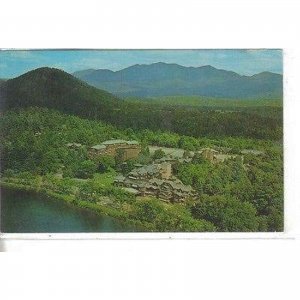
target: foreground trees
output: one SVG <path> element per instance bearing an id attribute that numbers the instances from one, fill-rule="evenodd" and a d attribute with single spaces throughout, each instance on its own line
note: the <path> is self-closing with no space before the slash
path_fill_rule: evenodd
<path id="1" fill-rule="evenodd" d="M 256 209 L 251 203 L 247 202 L 242 202 L 234 198 L 219 195 L 213 196 L 203 195 L 191 208 L 192 215 L 196 218 L 201 219 L 205 219 L 211 222 L 216 225 L 219 231 L 237 232 L 258 231 L 259 223 L 256 217 Z"/>

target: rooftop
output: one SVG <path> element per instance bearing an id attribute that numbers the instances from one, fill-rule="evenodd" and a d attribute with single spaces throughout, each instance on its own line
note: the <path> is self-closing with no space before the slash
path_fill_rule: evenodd
<path id="1" fill-rule="evenodd" d="M 129 141 L 120 139 L 114 139 L 112 140 L 108 140 L 103 142 L 102 145 L 107 145 L 122 144 L 134 145 L 138 145 L 139 144 L 138 141 L 133 140 Z"/>
<path id="2" fill-rule="evenodd" d="M 79 143 L 67 143 L 66 146 L 69 147 L 80 147 L 83 146 Z"/>
<path id="3" fill-rule="evenodd" d="M 182 158 L 184 154 L 185 150 L 180 148 L 161 147 L 159 146 L 149 146 L 149 148 L 150 154 L 154 154 L 155 151 L 160 149 L 163 150 L 166 155 L 167 156 L 175 158 Z"/>
<path id="4" fill-rule="evenodd" d="M 148 165 L 141 167 L 133 169 L 129 174 L 129 176 L 132 175 L 132 176 L 143 175 L 150 174 L 152 175 L 158 172 L 159 172 L 160 167 L 158 166 L 160 165 L 156 165 L 152 164 L 153 165 Z"/>
<path id="5" fill-rule="evenodd" d="M 99 150 L 107 148 L 105 147 L 107 146 L 100 144 L 98 145 L 92 146 L 91 149 Z"/>
<path id="6" fill-rule="evenodd" d="M 222 161 L 222 162 L 226 160 L 226 159 L 235 158 L 237 157 L 237 155 L 221 154 L 216 154 L 215 157 L 217 160 Z"/>
<path id="7" fill-rule="evenodd" d="M 125 191 L 136 195 L 140 193 L 137 189 L 124 187 L 125 188 L 121 188 Z"/>
<path id="8" fill-rule="evenodd" d="M 218 153 L 218 151 L 214 149 L 210 148 L 203 148 L 198 152 L 205 151 L 210 151 L 216 153 Z"/>
<path id="9" fill-rule="evenodd" d="M 175 182 L 176 181 L 166 180 L 156 179 L 156 178 L 154 179 L 150 179 L 149 182 L 151 184 L 159 186 L 166 184 L 169 184 L 173 189 L 180 190 L 188 192 L 190 192 L 192 191 L 192 187 L 184 184 L 178 180 Z"/>
<path id="10" fill-rule="evenodd" d="M 265 153 L 262 151 L 251 149 L 245 149 L 240 152 L 243 154 L 248 154 L 261 155 Z"/>
<path id="11" fill-rule="evenodd" d="M 178 160 L 179 159 L 183 159 L 181 158 L 176 158 L 168 156 L 165 156 L 163 157 L 155 160 L 158 162 L 174 162 Z"/>
<path id="12" fill-rule="evenodd" d="M 125 177 L 123 175 L 119 175 L 115 177 L 115 181 L 121 182 L 125 180 Z"/>

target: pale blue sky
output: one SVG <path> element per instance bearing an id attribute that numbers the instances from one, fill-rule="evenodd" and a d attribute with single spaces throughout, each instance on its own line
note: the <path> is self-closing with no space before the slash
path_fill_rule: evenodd
<path id="1" fill-rule="evenodd" d="M 0 78 L 10 78 L 18 76 L 30 70 L 45 66 L 58 68 L 70 73 L 81 70 L 90 68 L 97 69 L 109 69 L 114 71 L 122 69 L 135 64 L 149 64 L 157 62 L 174 63 L 186 66 L 192 66 L 197 67 L 205 65 L 211 65 L 217 68 L 234 71 L 242 75 L 252 75 L 264 71 L 268 71 L 282 74 L 283 70 L 282 61 L 282 50 L 39 50 L 31 51 L 21 50 L 17 51 L 9 50 L 2 50 L 0 53 Z"/>

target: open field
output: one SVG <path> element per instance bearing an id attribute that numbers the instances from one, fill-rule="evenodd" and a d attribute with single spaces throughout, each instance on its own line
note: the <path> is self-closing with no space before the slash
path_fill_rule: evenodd
<path id="1" fill-rule="evenodd" d="M 198 96 L 167 96 L 163 97 L 159 97 L 143 98 L 144 99 L 138 98 L 126 98 L 127 101 L 144 101 L 148 103 L 158 104 L 175 105 L 185 106 L 202 107 L 232 107 L 236 108 L 251 107 L 282 107 L 283 103 L 282 99 L 251 99 L 245 100 L 233 99 L 213 98 Z"/>

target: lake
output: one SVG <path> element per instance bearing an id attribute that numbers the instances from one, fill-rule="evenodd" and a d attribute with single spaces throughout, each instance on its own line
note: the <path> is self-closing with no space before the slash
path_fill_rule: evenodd
<path id="1" fill-rule="evenodd" d="M 12 233 L 46 233 L 97 232 L 129 232 L 138 231 L 132 226 L 126 225 L 122 222 L 116 219 L 103 215 L 97 214 L 87 209 L 79 208 L 59 200 L 50 198 L 37 193 L 32 192 L 6 189 L 1 189 L 1 232 Z"/>

